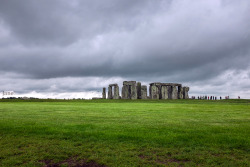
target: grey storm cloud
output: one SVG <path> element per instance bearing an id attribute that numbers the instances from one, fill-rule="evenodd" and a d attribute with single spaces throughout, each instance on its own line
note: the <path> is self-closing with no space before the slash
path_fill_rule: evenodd
<path id="1" fill-rule="evenodd" d="M 250 66 L 250 0 L 207 0 L 203 1 L 193 0 L 136 0 L 111 0 L 100 1 L 94 0 L 74 0 L 70 1 L 64 0 L 45 0 L 41 1 L 25 0 L 21 1 L 13 0 L 0 0 L 0 72 L 5 74 L 16 74 L 25 79 L 36 81 L 43 81 L 70 77 L 83 78 L 93 77 L 106 78 L 118 77 L 146 81 L 144 82 L 170 80 L 176 82 L 196 83 L 208 80 L 212 80 L 228 71 L 247 71 Z M 61 85 L 61 89 L 75 90 L 74 86 Z M 41 90 L 46 90 L 53 82 L 41 86 Z M 38 89 L 39 84 L 34 84 L 30 89 Z M 95 89 L 99 86 L 93 87 L 87 86 L 86 90 Z M 14 78 L 10 75 L 9 78 Z"/>

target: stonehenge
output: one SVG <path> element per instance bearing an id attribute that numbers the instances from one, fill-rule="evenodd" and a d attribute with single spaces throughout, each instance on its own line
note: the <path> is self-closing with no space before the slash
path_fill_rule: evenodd
<path id="1" fill-rule="evenodd" d="M 162 83 L 156 82 L 154 83 L 150 83 L 149 94 L 150 92 L 150 98 L 153 99 L 186 99 L 190 98 L 188 96 L 189 87 L 182 87 L 182 84 L 174 83 Z"/>
<path id="2" fill-rule="evenodd" d="M 123 82 L 122 93 L 122 99 L 137 99 L 137 90 L 136 81 L 125 81 Z"/>
<path id="3" fill-rule="evenodd" d="M 131 81 L 124 81 L 123 84 L 121 94 L 123 96 L 119 96 L 119 88 L 118 84 L 110 84 L 108 88 L 108 99 L 159 99 L 189 99 L 188 90 L 189 92 L 189 87 L 184 86 L 182 88 L 182 84 L 176 83 L 162 83 L 158 82 L 150 83 L 149 90 L 149 96 L 147 96 L 147 86 L 145 85 L 141 85 L 141 82 Z M 106 100 L 106 88 L 103 88 L 102 98 Z"/>
<path id="4" fill-rule="evenodd" d="M 108 88 L 108 99 L 119 99 L 119 88 L 118 84 L 110 84 Z"/>

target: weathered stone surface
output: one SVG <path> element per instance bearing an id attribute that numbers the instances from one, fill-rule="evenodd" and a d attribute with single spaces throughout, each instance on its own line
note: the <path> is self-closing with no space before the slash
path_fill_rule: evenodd
<path id="1" fill-rule="evenodd" d="M 137 91 L 136 84 L 132 84 L 134 85 L 131 85 L 131 99 L 137 99 Z"/>
<path id="2" fill-rule="evenodd" d="M 161 99 L 169 99 L 168 92 L 168 87 L 166 86 L 162 86 L 161 89 L 161 97 L 162 95 Z"/>
<path id="3" fill-rule="evenodd" d="M 176 86 L 172 86 L 172 99 L 177 99 L 177 92 L 178 94 Z"/>
<path id="4" fill-rule="evenodd" d="M 153 83 L 150 83 L 149 93 L 152 100 L 153 99 L 177 99 L 183 97 L 180 94 L 181 89 L 179 91 L 179 87 L 180 88 L 182 88 L 182 84 L 174 83 L 164 83 L 157 82 Z M 177 89 L 178 86 L 178 90 Z M 157 94 L 159 95 L 156 95 Z"/>
<path id="5" fill-rule="evenodd" d="M 178 86 L 178 99 L 183 99 L 183 87 Z"/>
<path id="6" fill-rule="evenodd" d="M 150 85 L 163 86 L 182 86 L 182 84 L 174 83 L 167 83 L 153 82 L 155 83 L 150 83 Z"/>
<path id="7" fill-rule="evenodd" d="M 102 97 L 104 99 L 106 99 L 106 88 L 105 87 L 103 88 Z"/>
<path id="8" fill-rule="evenodd" d="M 159 99 L 159 97 L 161 92 L 159 92 L 159 87 L 160 83 L 158 82 L 154 82 L 156 83 L 150 83 L 149 91 L 150 93 L 150 98 L 153 99 Z"/>
<path id="9" fill-rule="evenodd" d="M 142 99 L 141 94 L 141 82 L 137 82 L 137 97 L 138 99 Z"/>
<path id="10" fill-rule="evenodd" d="M 120 86 L 116 85 L 114 87 L 114 94 L 113 99 L 119 99 L 119 87 Z"/>
<path id="11" fill-rule="evenodd" d="M 108 99 L 119 99 L 119 88 L 118 84 L 110 84 L 108 88 Z M 112 88 L 114 88 L 114 92 L 113 89 Z"/>
<path id="12" fill-rule="evenodd" d="M 127 95 L 125 94 L 129 91 L 125 89 L 127 89 L 128 88 L 123 86 L 122 89 L 122 99 L 126 99 Z"/>
<path id="13" fill-rule="evenodd" d="M 136 81 L 125 81 L 124 80 L 123 85 L 135 85 L 136 83 Z"/>
<path id="14" fill-rule="evenodd" d="M 108 89 L 108 99 L 112 99 L 112 86 L 109 86 Z"/>
<path id="15" fill-rule="evenodd" d="M 123 83 L 122 94 L 122 98 L 125 99 L 137 99 L 137 90 L 136 81 L 124 81 Z"/>
<path id="16" fill-rule="evenodd" d="M 146 85 L 142 85 L 141 88 L 141 99 L 147 99 L 147 86 Z"/>
<path id="17" fill-rule="evenodd" d="M 154 83 L 150 83 L 149 90 L 149 95 L 150 99 L 188 99 L 189 97 L 188 95 L 189 87 L 182 87 L 182 84 L 174 83 L 164 83 L 156 82 Z M 111 99 L 121 99 L 119 98 L 126 99 L 146 99 L 148 98 L 147 93 L 147 86 L 145 85 L 141 85 L 141 83 L 140 82 L 136 83 L 136 81 L 125 81 L 123 82 L 122 93 L 120 97 L 119 94 L 119 88 L 118 84 L 110 84 L 108 88 L 108 98 Z M 106 90 L 107 89 L 103 88 L 103 98 L 106 98 Z"/>
<path id="18" fill-rule="evenodd" d="M 159 99 L 159 90 L 157 86 L 156 85 L 152 85 L 151 88 L 151 99 Z"/>
<path id="19" fill-rule="evenodd" d="M 189 87 L 183 87 L 183 98 L 185 99 L 189 99 L 188 90 L 189 92 Z"/>
<path id="20" fill-rule="evenodd" d="M 109 86 L 113 87 L 114 86 L 118 86 L 118 84 L 114 83 L 116 84 L 109 84 Z"/>

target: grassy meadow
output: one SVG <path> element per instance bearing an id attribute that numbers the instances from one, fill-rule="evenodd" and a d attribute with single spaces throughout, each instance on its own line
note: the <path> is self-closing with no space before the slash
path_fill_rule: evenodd
<path id="1" fill-rule="evenodd" d="M 250 166 L 250 100 L 223 100 L 219 101 L 193 100 L 73 100 L 7 100 L 2 99 L 0 102 L 0 166 Z"/>

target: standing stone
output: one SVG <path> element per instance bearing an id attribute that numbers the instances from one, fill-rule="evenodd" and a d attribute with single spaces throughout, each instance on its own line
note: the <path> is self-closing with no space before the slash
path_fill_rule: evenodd
<path id="1" fill-rule="evenodd" d="M 133 83 L 131 86 L 131 99 L 137 99 L 137 92 L 136 83 Z"/>
<path id="2" fill-rule="evenodd" d="M 141 88 L 141 99 L 147 99 L 147 86 L 146 85 L 142 85 Z"/>
<path id="3" fill-rule="evenodd" d="M 161 83 L 157 82 L 153 83 L 150 83 L 149 92 L 151 100 L 152 99 L 161 99 L 162 98 L 161 85 L 162 87 Z"/>
<path id="4" fill-rule="evenodd" d="M 108 89 L 108 99 L 112 99 L 112 86 L 109 86 Z"/>
<path id="5" fill-rule="evenodd" d="M 158 88 L 155 84 L 151 86 L 151 99 L 159 99 L 159 89 Z"/>
<path id="6" fill-rule="evenodd" d="M 161 90 L 162 99 L 169 99 L 168 94 L 168 87 L 167 86 L 163 86 L 162 85 Z"/>
<path id="7" fill-rule="evenodd" d="M 137 99 L 137 90 L 136 81 L 125 81 L 123 82 L 122 93 L 122 99 Z"/>
<path id="8" fill-rule="evenodd" d="M 128 99 L 128 86 L 123 86 L 122 89 L 122 99 Z"/>
<path id="9" fill-rule="evenodd" d="M 183 99 L 183 88 L 180 86 L 178 86 L 178 99 Z"/>
<path id="10" fill-rule="evenodd" d="M 107 88 L 103 87 L 102 98 L 105 99 L 106 99 L 106 89 Z"/>
<path id="11" fill-rule="evenodd" d="M 172 99 L 177 99 L 177 92 L 178 94 L 176 86 L 172 86 Z"/>
<path id="12" fill-rule="evenodd" d="M 129 99 L 129 86 L 127 81 L 125 81 L 123 82 L 122 93 L 122 99 Z"/>
<path id="13" fill-rule="evenodd" d="M 141 82 L 137 82 L 137 98 L 139 99 L 143 98 L 141 96 Z"/>
<path id="14" fill-rule="evenodd" d="M 113 99 L 119 99 L 119 86 L 118 85 L 114 85 L 114 95 Z"/>
<path id="15" fill-rule="evenodd" d="M 189 99 L 188 90 L 189 92 L 189 87 L 183 87 L 183 98 L 185 99 Z"/>
<path id="16" fill-rule="evenodd" d="M 149 89 L 149 97 L 152 99 L 188 99 L 189 97 L 188 95 L 189 87 L 182 87 L 182 84 L 176 83 L 165 83 L 155 82 L 150 84 Z M 119 88 L 118 84 L 110 84 L 108 88 L 108 99 L 121 99 L 119 98 L 126 99 L 146 99 L 148 98 L 147 93 L 147 86 L 145 85 L 141 85 L 141 83 L 140 82 L 136 83 L 136 81 L 124 81 L 121 93 L 122 91 L 122 96 L 119 96 Z M 103 88 L 103 92 L 102 94 L 104 100 L 106 97 L 106 88 Z"/>

